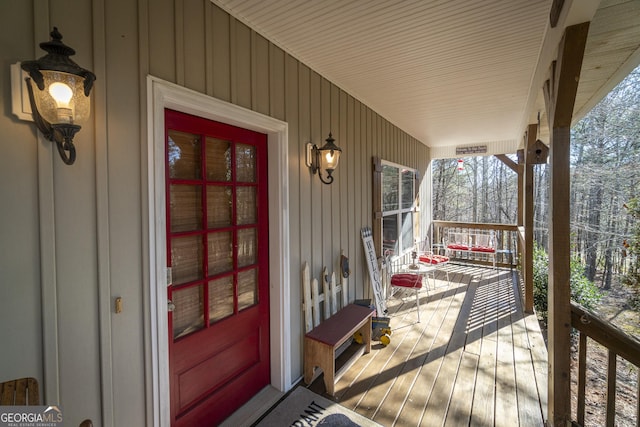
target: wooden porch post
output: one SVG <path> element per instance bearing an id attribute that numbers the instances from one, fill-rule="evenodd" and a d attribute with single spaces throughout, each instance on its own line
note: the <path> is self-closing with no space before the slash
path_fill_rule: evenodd
<path id="1" fill-rule="evenodd" d="M 549 287 L 548 294 L 549 322 L 548 326 L 549 346 L 548 417 L 550 426 L 567 426 L 571 421 L 570 384 L 570 340 L 571 322 L 570 299 L 570 205 L 569 200 L 570 130 L 575 99 L 589 26 L 587 22 L 566 28 L 558 49 L 558 59 L 552 63 L 550 79 L 544 83 L 544 94 L 550 131 L 550 167 L 551 175 L 549 209 Z"/>
<path id="2" fill-rule="evenodd" d="M 525 159 L 525 163 L 523 167 L 523 215 L 524 235 L 523 260 L 523 273 L 525 286 L 524 305 L 524 309 L 526 313 L 533 313 L 533 238 L 534 216 L 534 186 L 533 163 L 529 161 Z M 535 144 L 537 135 L 537 124 L 530 124 L 528 127 L 525 153 L 530 152 L 531 147 Z"/>
<path id="3" fill-rule="evenodd" d="M 518 176 L 518 209 L 517 226 L 524 226 L 524 199 L 525 201 L 524 194 L 524 158 L 520 159 L 520 154 L 517 155 L 519 156 L 518 163 L 518 168 L 517 172 Z M 519 150 L 520 152 L 524 152 L 524 150 Z M 524 154 L 521 155 L 524 156 Z"/>

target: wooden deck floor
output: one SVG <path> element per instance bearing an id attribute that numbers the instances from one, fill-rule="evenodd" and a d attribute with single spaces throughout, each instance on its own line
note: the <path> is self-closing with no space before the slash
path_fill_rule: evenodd
<path id="1" fill-rule="evenodd" d="M 385 426 L 542 426 L 546 420 L 547 394 L 547 351 L 537 321 L 533 315 L 525 315 L 516 292 L 513 271 L 449 264 L 450 284 L 443 273 L 438 273 L 436 283 L 421 291 L 421 323 L 416 322 L 415 297 L 393 298 L 388 302 L 392 329 L 391 344 L 385 347 L 375 342 L 371 352 L 358 359 L 336 385 L 335 401 Z M 308 388 L 327 397 L 320 377 Z"/>

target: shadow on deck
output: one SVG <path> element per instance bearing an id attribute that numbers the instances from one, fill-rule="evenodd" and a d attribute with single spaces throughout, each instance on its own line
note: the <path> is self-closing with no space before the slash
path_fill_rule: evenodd
<path id="1" fill-rule="evenodd" d="M 417 322 L 414 296 L 396 295 L 388 301 L 392 330 L 391 343 L 386 347 L 374 342 L 371 353 L 359 358 L 337 383 L 334 401 L 385 426 L 542 426 L 546 420 L 547 396 L 547 351 L 535 315 L 524 314 L 517 290 L 517 275 L 513 271 L 449 264 L 450 283 L 442 270 L 437 273 L 435 281 L 429 280 L 430 289 L 423 289 L 420 296 L 421 322 Z M 322 379 L 318 378 L 309 388 L 313 391 L 326 397 Z"/>

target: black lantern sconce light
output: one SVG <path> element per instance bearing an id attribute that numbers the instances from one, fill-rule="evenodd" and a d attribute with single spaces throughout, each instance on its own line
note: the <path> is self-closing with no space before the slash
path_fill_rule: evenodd
<path id="1" fill-rule="evenodd" d="M 62 36 L 54 26 L 50 41 L 40 43 L 40 47 L 48 53 L 37 60 L 21 62 L 21 68 L 30 76 L 25 78 L 34 122 L 38 128 L 48 140 L 56 143 L 60 155 L 65 164 L 70 165 L 74 163 L 76 155 L 73 139 L 75 135 L 81 128 L 80 123 L 87 119 L 90 113 L 90 100 L 89 96 L 96 77 L 92 72 L 81 67 L 68 57 L 75 55 L 75 50 L 61 42 Z"/>
<path id="2" fill-rule="evenodd" d="M 306 163 L 311 169 L 314 175 L 317 172 L 322 183 L 327 184 L 331 184 L 335 178 L 331 175 L 337 167 L 342 151 L 339 147 L 334 144 L 335 141 L 330 132 L 329 136 L 326 140 L 326 144 L 319 148 L 315 144 L 307 143 L 307 150 Z M 327 179 L 323 178 L 323 175 L 326 171 Z"/>

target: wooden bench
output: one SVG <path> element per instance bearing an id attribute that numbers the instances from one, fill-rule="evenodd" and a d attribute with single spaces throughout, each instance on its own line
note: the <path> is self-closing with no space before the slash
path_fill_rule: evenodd
<path id="1" fill-rule="evenodd" d="M 39 405 L 39 389 L 37 380 L 35 378 L 27 377 L 0 383 L 0 405 L 8 405 L 12 406 L 21 405 Z"/>
<path id="2" fill-rule="evenodd" d="M 303 294 L 303 307 L 305 323 L 304 356 L 304 380 L 308 385 L 316 378 L 316 367 L 321 369 L 324 373 L 325 386 L 328 394 L 333 395 L 335 383 L 358 356 L 370 352 L 371 344 L 373 310 L 368 307 L 349 304 L 348 277 L 349 276 L 348 259 L 342 253 L 339 259 L 339 284 L 336 280 L 336 272 L 329 274 L 327 268 L 323 268 L 320 287 L 317 279 L 312 279 L 308 263 L 304 263 L 302 274 Z M 363 343 L 354 353 L 345 351 L 349 346 L 351 337 L 357 332 L 361 332 L 363 339 Z M 349 356 L 345 364 L 336 373 L 336 359 L 343 351 Z"/>
<path id="3" fill-rule="evenodd" d="M 346 364 L 337 373 L 335 368 L 336 350 L 357 332 L 362 333 L 363 347 L 363 353 L 369 353 L 371 349 L 371 336 L 373 311 L 367 307 L 350 304 L 345 307 L 332 316 L 325 320 L 305 335 L 304 344 L 304 382 L 309 385 L 315 377 L 315 367 L 320 368 L 324 374 L 324 382 L 327 394 L 333 396 L 335 392 L 335 384 L 350 365 Z"/>

